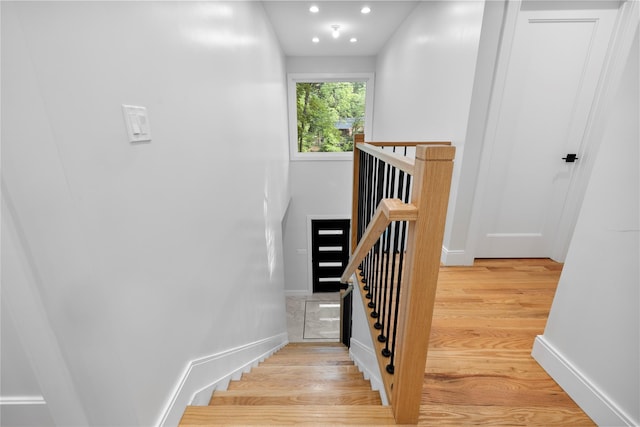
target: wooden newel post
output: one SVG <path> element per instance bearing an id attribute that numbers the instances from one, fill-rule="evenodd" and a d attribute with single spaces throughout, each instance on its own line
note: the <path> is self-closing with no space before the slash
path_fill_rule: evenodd
<path id="1" fill-rule="evenodd" d="M 411 201 L 418 209 L 417 221 L 409 223 L 409 229 L 400 305 L 400 315 L 398 328 L 394 378 L 391 400 L 397 424 L 416 424 L 419 416 L 420 402 L 430 334 L 432 318 L 449 196 L 455 148 L 450 146 L 417 146 L 416 151 L 415 168 Z"/>

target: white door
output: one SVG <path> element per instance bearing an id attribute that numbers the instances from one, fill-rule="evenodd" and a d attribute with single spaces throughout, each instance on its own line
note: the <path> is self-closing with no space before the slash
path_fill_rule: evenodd
<path id="1" fill-rule="evenodd" d="M 486 136 L 484 160 L 489 166 L 485 173 L 484 197 L 480 204 L 479 234 L 475 257 L 550 257 L 572 176 L 581 164 L 580 158 L 586 155 L 582 143 L 617 15 L 618 2 L 606 2 L 591 10 L 577 9 L 591 6 L 591 2 L 534 2 L 523 2 L 510 29 L 506 28 L 497 69 L 495 87 Z M 571 153 L 577 154 L 578 160 L 570 164 L 561 159 Z"/>

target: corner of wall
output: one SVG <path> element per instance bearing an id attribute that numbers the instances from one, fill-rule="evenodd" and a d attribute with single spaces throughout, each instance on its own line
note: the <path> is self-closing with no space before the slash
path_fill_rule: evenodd
<path id="1" fill-rule="evenodd" d="M 536 337 L 531 355 L 552 378 L 557 382 L 585 413 L 598 425 L 617 426 L 636 426 L 638 420 L 634 420 L 623 411 L 582 372 L 549 342 L 543 334 Z"/>
<path id="2" fill-rule="evenodd" d="M 446 266 L 466 266 L 473 265 L 473 258 L 469 259 L 469 257 L 465 250 L 458 250 L 448 249 L 443 245 L 441 255 L 441 263 Z"/>
<path id="3" fill-rule="evenodd" d="M 187 405 L 206 405 L 213 391 L 217 389 L 225 389 L 231 379 L 236 379 L 245 371 L 256 365 L 287 344 L 288 340 L 287 332 L 280 334 L 198 359 L 189 362 L 157 423 L 161 427 L 178 425 Z"/>

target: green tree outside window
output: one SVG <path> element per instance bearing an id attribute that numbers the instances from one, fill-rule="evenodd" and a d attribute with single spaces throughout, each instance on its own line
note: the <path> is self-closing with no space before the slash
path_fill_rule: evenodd
<path id="1" fill-rule="evenodd" d="M 297 113 L 297 139 L 298 152 L 348 152 L 353 151 L 353 135 L 364 131 L 366 82 L 297 82 L 296 87 Z"/>

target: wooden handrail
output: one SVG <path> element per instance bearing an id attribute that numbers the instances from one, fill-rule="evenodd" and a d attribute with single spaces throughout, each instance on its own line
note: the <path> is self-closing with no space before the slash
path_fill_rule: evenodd
<path id="1" fill-rule="evenodd" d="M 404 264 L 400 256 L 402 275 L 402 291 L 398 286 L 399 298 L 397 305 L 398 323 L 395 327 L 393 361 L 388 365 L 379 338 L 384 338 L 375 330 L 380 328 L 374 312 L 367 316 L 384 385 L 391 404 L 395 419 L 398 424 L 417 424 L 423 383 L 424 366 L 426 362 L 439 268 L 455 150 L 448 142 L 434 143 L 382 142 L 365 144 L 363 135 L 355 135 L 354 143 L 353 211 L 352 218 L 352 257 L 340 280 L 345 283 L 362 263 L 367 264 L 369 254 L 392 221 L 407 221 L 406 245 L 400 254 L 405 254 Z M 411 176 L 411 196 L 404 203 L 398 199 L 382 199 L 359 240 L 358 235 L 360 180 L 360 152 L 365 152 L 383 162 Z M 363 299 L 373 300 L 368 290 L 379 277 L 370 263 L 355 279 Z M 410 146 L 416 145 L 414 159 L 401 156 L 388 150 L 382 150 L 379 146 Z"/>
<path id="2" fill-rule="evenodd" d="M 341 283 L 346 283 L 355 272 L 357 268 L 376 242 L 392 221 L 416 221 L 418 213 L 417 208 L 412 204 L 405 203 L 398 199 L 383 199 L 378 206 L 371 220 L 350 259 L 349 263 L 345 269 L 341 277 Z"/>
<path id="3" fill-rule="evenodd" d="M 358 149 L 373 155 L 383 161 L 411 175 L 414 175 L 414 164 L 413 160 L 401 155 L 387 151 L 385 151 L 380 148 L 367 143 L 357 144 Z"/>
<path id="4" fill-rule="evenodd" d="M 366 143 L 378 147 L 414 147 L 420 145 L 451 145 L 451 141 L 429 141 L 417 142 L 413 141 L 405 142 L 383 142 L 377 141 L 375 142 L 369 141 Z"/>
<path id="5" fill-rule="evenodd" d="M 378 147 L 414 147 L 420 145 L 445 145 L 450 146 L 452 142 L 448 141 L 367 141 L 366 143 Z M 364 134 L 356 134 L 354 137 L 354 144 L 363 143 L 365 142 Z"/>
<path id="6" fill-rule="evenodd" d="M 400 424 L 414 424 L 418 421 L 423 382 L 423 374 L 427 356 L 443 240 L 455 152 L 455 147 L 447 146 L 417 146 L 416 151 L 416 165 L 411 200 L 418 208 L 418 216 L 417 221 L 409 223 L 409 227 L 404 281 L 407 285 L 401 295 L 400 305 L 404 308 L 401 314 L 398 329 L 403 332 L 398 335 L 396 371 L 394 375 L 394 387 L 391 399 L 396 422 Z"/>

